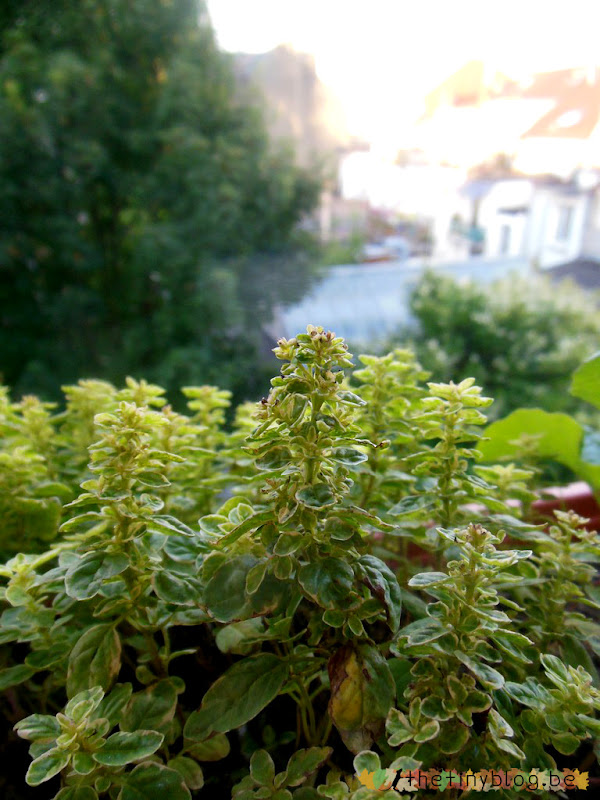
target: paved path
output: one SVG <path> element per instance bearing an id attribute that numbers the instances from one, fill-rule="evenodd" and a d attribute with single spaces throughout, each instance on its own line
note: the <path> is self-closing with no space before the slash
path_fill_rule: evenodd
<path id="1" fill-rule="evenodd" d="M 336 266 L 329 268 L 326 275 L 300 303 L 280 311 L 271 329 L 275 336 L 290 337 L 305 329 L 307 324 L 320 325 L 347 339 L 353 344 L 374 342 L 386 337 L 411 321 L 407 300 L 424 269 L 422 260 L 413 259 L 408 261 Z M 531 270 L 525 259 L 493 259 L 474 258 L 459 263 L 429 264 L 430 268 L 459 280 L 487 283 L 514 274 L 525 275 Z"/>

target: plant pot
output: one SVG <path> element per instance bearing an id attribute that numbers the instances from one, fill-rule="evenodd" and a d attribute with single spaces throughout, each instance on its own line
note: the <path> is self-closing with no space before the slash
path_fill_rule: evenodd
<path id="1" fill-rule="evenodd" d="M 600 530 L 600 507 L 590 486 L 586 483 L 580 481 L 561 487 L 552 487 L 544 490 L 545 497 L 532 503 L 532 510 L 534 514 L 534 521 L 542 522 L 552 517 L 555 510 L 572 511 L 590 520 L 586 525 L 587 530 Z"/>

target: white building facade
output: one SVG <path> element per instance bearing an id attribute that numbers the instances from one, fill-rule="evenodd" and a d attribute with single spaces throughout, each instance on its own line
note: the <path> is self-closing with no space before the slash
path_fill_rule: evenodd
<path id="1" fill-rule="evenodd" d="M 591 204 L 594 198 L 594 191 L 583 189 L 573 182 L 565 183 L 558 180 L 516 178 L 491 181 L 475 181 L 465 186 L 465 192 L 471 199 L 472 218 L 483 233 L 484 240 L 480 253 L 487 257 L 525 257 L 541 268 L 550 268 L 577 258 L 582 254 L 589 224 Z M 600 258 L 600 250 L 595 254 Z"/>

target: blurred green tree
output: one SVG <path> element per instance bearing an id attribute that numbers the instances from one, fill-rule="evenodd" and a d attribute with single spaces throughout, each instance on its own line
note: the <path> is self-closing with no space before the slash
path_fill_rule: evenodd
<path id="1" fill-rule="evenodd" d="M 568 393 L 569 376 L 585 356 L 597 350 L 600 333 L 600 319 L 598 315 L 598 294 L 584 291 L 575 285 L 563 282 L 559 288 L 544 276 L 511 277 L 487 286 L 460 282 L 430 270 L 424 274 L 412 294 L 410 304 L 417 326 L 411 331 L 403 331 L 386 344 L 387 349 L 410 340 L 423 367 L 432 373 L 433 380 L 446 381 L 473 377 L 495 401 L 488 413 L 493 419 L 502 416 L 519 407 L 541 407 L 549 411 L 576 411 L 581 404 Z"/>
<path id="2" fill-rule="evenodd" d="M 119 381 L 126 374 L 143 374 L 169 386 L 215 380 L 239 393 L 252 392 L 261 333 L 275 303 L 299 296 L 310 274 L 311 246 L 297 224 L 317 203 L 320 183 L 315 171 L 297 168 L 292 152 L 270 144 L 261 111 L 245 102 L 236 85 L 228 57 L 217 49 L 205 9 L 195 0 L 35 0 L 26 2 L 5 1 L 0 14 L 0 373 L 15 389 L 54 395 L 60 384 L 88 374 Z M 243 330 L 245 347 L 232 347 L 232 339 Z"/>

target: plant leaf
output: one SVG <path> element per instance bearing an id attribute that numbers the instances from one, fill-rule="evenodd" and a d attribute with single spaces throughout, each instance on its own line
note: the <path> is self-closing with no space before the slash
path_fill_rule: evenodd
<path id="1" fill-rule="evenodd" d="M 329 486 L 324 483 L 319 483 L 304 487 L 297 491 L 295 497 L 301 504 L 312 509 L 318 510 L 332 505 L 336 502 L 335 497 Z"/>
<path id="2" fill-rule="evenodd" d="M 47 715 L 33 714 L 18 722 L 13 728 L 21 738 L 42 742 L 52 742 L 61 732 L 60 725 L 54 716 Z"/>
<path id="3" fill-rule="evenodd" d="M 573 372 L 570 388 L 570 393 L 576 397 L 582 399 L 600 409 L 600 351 L 588 358 Z"/>
<path id="4" fill-rule="evenodd" d="M 180 773 L 189 789 L 194 790 L 198 790 L 202 788 L 204 784 L 204 779 L 202 769 L 193 759 L 182 756 L 178 756 L 167 761 L 167 767 L 175 770 Z"/>
<path id="5" fill-rule="evenodd" d="M 337 447 L 332 450 L 332 459 L 347 466 L 355 466 L 368 460 L 368 455 L 351 447 Z"/>
<path id="6" fill-rule="evenodd" d="M 333 751 L 331 747 L 312 747 L 312 748 L 296 751 L 291 757 L 288 763 L 287 770 L 287 786 L 297 786 L 304 782 L 308 776 L 320 767 L 329 757 Z"/>
<path id="7" fill-rule="evenodd" d="M 81 691 L 96 686 L 101 686 L 107 692 L 118 674 L 121 663 L 121 640 L 113 625 L 100 624 L 88 629 L 77 642 L 70 654 L 67 678 L 67 694 L 72 697 Z"/>
<path id="8" fill-rule="evenodd" d="M 335 609 L 345 604 L 354 582 L 354 573 L 350 565 L 340 559 L 330 557 L 316 560 L 302 566 L 298 572 L 298 581 L 306 593 L 312 599 L 323 608 Z"/>
<path id="9" fill-rule="evenodd" d="M 165 732 L 168 725 L 174 717 L 177 704 L 177 691 L 173 681 L 165 679 L 132 696 L 123 714 L 120 726 L 121 730 L 130 732 L 142 729 L 150 729 Z"/>
<path id="10" fill-rule="evenodd" d="M 153 754 L 161 745 L 164 739 L 163 735 L 155 731 L 149 730 L 140 730 L 133 732 L 118 732 L 109 737 L 103 747 L 92 755 L 97 763 L 107 766 L 122 766 L 147 757 Z"/>
<path id="11" fill-rule="evenodd" d="M 138 765 L 126 778 L 126 783 L 118 796 L 118 800 L 168 800 L 191 800 L 191 795 L 183 777 L 178 771 L 156 763 L 149 762 Z"/>
<path id="12" fill-rule="evenodd" d="M 197 736 L 201 729 L 206 732 L 205 739 L 211 731 L 224 733 L 239 727 L 252 719 L 278 695 L 288 676 L 288 665 L 272 653 L 262 653 L 246 658 L 230 667 L 209 689 L 203 699 L 201 707 L 194 720 L 194 728 Z M 191 724 L 192 715 L 188 721 L 184 733 Z"/>
<path id="13" fill-rule="evenodd" d="M 242 617 L 248 606 L 246 595 L 246 580 L 251 569 L 258 563 L 257 559 L 249 555 L 232 556 L 220 565 L 208 581 L 204 590 L 204 602 L 210 615 L 219 622 L 231 622 Z"/>
<path id="14" fill-rule="evenodd" d="M 3 691 L 8 688 L 20 684 L 27 680 L 35 674 L 36 670 L 28 665 L 15 665 L 15 666 L 0 670 L 0 691 Z"/>
<path id="15" fill-rule="evenodd" d="M 75 566 L 69 569 L 65 578 L 65 587 L 68 595 L 74 599 L 79 600 L 89 599 L 97 594 L 101 588 L 104 581 L 121 573 L 129 566 L 129 560 L 125 555 L 118 553 L 108 553 L 100 551 L 95 551 L 86 554 Z"/>
<path id="16" fill-rule="evenodd" d="M 30 765 L 26 775 L 26 781 L 29 786 L 37 786 L 55 776 L 68 765 L 71 755 L 69 751 L 61 750 L 54 748 L 47 751 L 33 761 Z"/>

